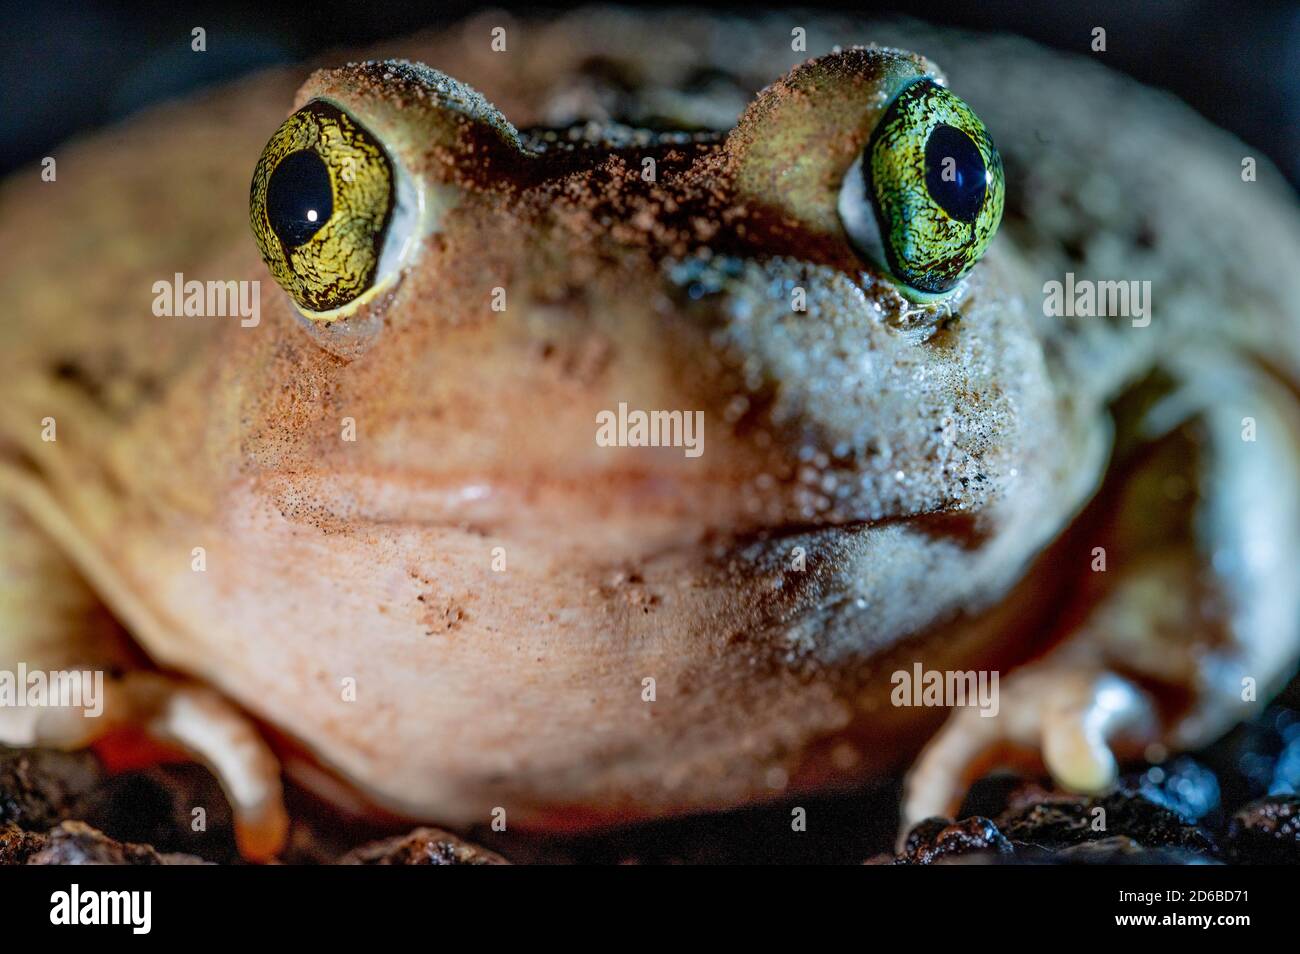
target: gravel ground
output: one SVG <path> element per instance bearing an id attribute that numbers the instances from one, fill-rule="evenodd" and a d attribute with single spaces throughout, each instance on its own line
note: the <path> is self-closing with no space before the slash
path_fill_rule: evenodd
<path id="1" fill-rule="evenodd" d="M 297 788 L 287 792 L 293 827 L 283 862 L 357 864 L 638 863 L 848 863 L 897 864 L 970 863 L 1148 863 L 1225 864 L 1300 863 L 1300 681 L 1298 677 L 1272 707 L 1209 749 L 1127 774 L 1112 794 L 1086 799 L 1054 790 L 1045 780 L 994 774 L 973 786 L 956 822 L 936 818 L 916 826 L 899 855 L 892 852 L 901 780 L 856 792 L 564 839 L 471 829 L 459 835 L 433 828 L 408 829 L 344 819 Z M 229 811 L 212 776 L 197 765 L 173 765 L 108 776 L 91 754 L 0 749 L 0 864 L 164 864 L 237 863 Z M 792 831 L 791 810 L 796 803 L 807 811 L 807 830 Z M 206 831 L 191 831 L 192 808 L 206 806 Z"/>

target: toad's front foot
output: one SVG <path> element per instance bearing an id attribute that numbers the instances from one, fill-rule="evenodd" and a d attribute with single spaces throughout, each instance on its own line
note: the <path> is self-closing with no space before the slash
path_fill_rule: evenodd
<path id="1" fill-rule="evenodd" d="M 35 718 L 0 721 L 0 739 L 9 744 L 74 749 L 93 745 L 121 749 L 121 738 L 142 734 L 152 741 L 180 748 L 212 771 L 221 785 L 234 815 L 236 839 L 241 856 L 253 861 L 269 861 L 284 845 L 289 822 L 283 804 L 278 761 L 247 717 L 213 690 L 151 672 L 133 672 L 104 681 L 101 715 L 89 717 L 82 707 L 50 707 L 34 710 Z"/>
<path id="2" fill-rule="evenodd" d="M 968 786 L 992 763 L 1010 759 L 1042 762 L 1060 786 L 1085 794 L 1101 793 L 1115 783 L 1119 774 L 1115 748 L 1127 752 L 1155 741 L 1157 722 L 1153 705 L 1146 694 L 1129 681 L 1105 669 L 1085 668 L 1065 656 L 1047 660 L 1012 675 L 1001 689 L 997 716 L 988 717 L 978 708 L 959 709 L 924 750 L 906 779 L 900 839 L 923 819 L 936 816 L 953 817 Z"/>
<path id="3" fill-rule="evenodd" d="M 1292 395 L 1255 369 L 1231 364 L 1214 355 L 1191 353 L 1172 363 L 1168 380 L 1148 382 L 1117 405 L 1116 476 L 1104 490 L 1089 563 L 1093 572 L 1081 574 L 1071 605 L 1061 607 L 1057 619 L 1070 628 L 1050 655 L 1006 678 L 997 715 L 986 719 L 978 709 L 959 709 L 927 747 L 907 779 L 903 831 L 926 817 L 953 813 L 968 782 L 1006 756 L 1032 754 L 1062 788 L 1096 794 L 1117 781 L 1117 756 L 1136 756 L 1153 743 L 1185 749 L 1207 744 L 1252 712 L 1293 673 L 1300 639 L 1300 508 L 1293 490 L 1300 482 L 1300 408 Z M 1246 441 L 1242 421 L 1268 437 Z M 1140 684 L 1160 696 L 1160 710 Z"/>

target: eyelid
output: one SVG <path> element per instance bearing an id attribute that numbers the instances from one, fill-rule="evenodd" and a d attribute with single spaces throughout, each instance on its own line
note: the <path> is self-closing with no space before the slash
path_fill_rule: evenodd
<path id="1" fill-rule="evenodd" d="M 360 63 L 314 73 L 297 94 L 300 107 L 322 101 L 342 111 L 370 132 L 386 151 L 393 166 L 396 192 L 393 214 L 374 287 L 356 301 L 334 310 L 303 313 L 314 321 L 327 322 L 353 316 L 359 309 L 378 301 L 417 258 L 427 238 L 439 231 L 448 214 L 467 197 L 457 178 L 481 166 L 499 169 L 534 158 L 524 151 L 514 127 L 476 91 L 424 65 L 402 61 Z M 463 153 L 463 161 L 458 164 L 457 153 Z"/>
<path id="2" fill-rule="evenodd" d="M 884 110 L 902 88 L 923 77 L 942 78 L 936 65 L 919 54 L 882 47 L 851 47 L 803 63 L 757 95 L 728 137 L 726 150 L 732 159 L 738 201 L 765 208 L 812 235 L 842 245 L 844 234 L 837 210 L 837 196 L 844 174 L 869 138 Z"/>
<path id="3" fill-rule="evenodd" d="M 328 102 L 352 116 L 380 139 L 393 161 L 401 164 L 416 183 L 450 182 L 458 171 L 457 160 L 463 160 L 466 170 L 489 161 L 493 165 L 526 157 L 515 127 L 475 89 L 423 64 L 400 60 L 355 62 L 342 67 L 314 71 L 296 94 L 298 108 L 314 100 Z"/>

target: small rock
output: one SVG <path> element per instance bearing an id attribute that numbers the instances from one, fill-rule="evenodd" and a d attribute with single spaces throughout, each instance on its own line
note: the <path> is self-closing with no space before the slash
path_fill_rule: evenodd
<path id="1" fill-rule="evenodd" d="M 1147 849 L 1129 836 L 1117 835 L 1083 842 L 1061 849 L 1053 853 L 1053 860 L 1057 862 L 1077 862 L 1089 864 L 1122 862 L 1128 859 L 1139 859 L 1148 853 Z"/>
<path id="2" fill-rule="evenodd" d="M 31 865 L 177 865 L 206 864 L 203 860 L 191 855 L 160 853 L 147 846 L 116 841 L 82 822 L 64 821 L 44 836 L 44 844 L 36 851 L 27 856 L 25 863 Z"/>
<path id="3" fill-rule="evenodd" d="M 895 862 L 900 864 L 932 864 L 960 856 L 983 852 L 1007 854 L 1013 850 L 1010 842 L 990 819 L 974 815 L 959 822 L 950 822 L 945 819 L 933 818 L 920 822 L 909 834 L 903 851 Z"/>
<path id="4" fill-rule="evenodd" d="M 39 750 L 17 749 L 0 746 L 0 823 L 12 822 L 28 831 L 44 831 L 71 816 L 79 800 L 100 781 L 102 773 L 94 756 L 85 751 L 72 753 L 46 749 Z"/>
<path id="5" fill-rule="evenodd" d="M 1205 855 L 1186 850 L 1165 848 L 1149 849 L 1128 836 L 1118 835 L 1083 842 L 1054 851 L 1030 850 L 1022 848 L 1017 851 L 1017 859 L 1027 863 L 1043 862 L 1054 864 L 1108 865 L 1183 865 L 1218 864 L 1215 860 Z"/>
<path id="6" fill-rule="evenodd" d="M 1231 857 L 1241 863 L 1264 864 L 1300 864 L 1300 795 L 1278 795 L 1259 799 L 1238 810 L 1230 821 L 1226 838 Z"/>
<path id="7" fill-rule="evenodd" d="M 1216 846 L 1207 833 L 1193 822 L 1137 789 L 1123 788 L 1106 795 L 1093 798 L 1058 795 L 1037 804 L 1011 808 L 996 820 L 1000 829 L 1011 842 L 1058 850 L 1085 842 L 1125 835 L 1147 849 L 1175 849 L 1213 856 L 1217 854 Z"/>
<path id="8" fill-rule="evenodd" d="M 370 843 L 353 850 L 338 859 L 337 864 L 400 865 L 467 865 L 509 864 L 503 857 L 440 829 L 421 827 L 408 834 Z"/>
<path id="9" fill-rule="evenodd" d="M 46 846 L 48 839 L 43 835 L 26 831 L 12 821 L 0 825 L 0 864 L 5 866 L 26 864 L 29 858 Z"/>

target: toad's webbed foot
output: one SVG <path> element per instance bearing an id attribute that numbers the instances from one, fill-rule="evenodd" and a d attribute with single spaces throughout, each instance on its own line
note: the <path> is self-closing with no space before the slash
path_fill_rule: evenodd
<path id="1" fill-rule="evenodd" d="M 1192 749 L 1212 741 L 1268 698 L 1294 670 L 1300 637 L 1300 415 L 1294 396 L 1253 366 L 1233 364 L 1219 355 L 1187 353 L 1115 405 L 1118 439 L 1112 475 L 1099 499 L 1104 505 L 1073 596 L 1045 626 L 1061 628 L 1054 651 L 1004 679 L 995 717 L 985 717 L 978 709 L 958 709 L 923 751 L 907 779 L 903 812 L 904 832 L 923 818 L 954 813 L 968 784 L 1001 760 L 1045 768 L 1060 786 L 1081 793 L 1098 793 L 1117 781 L 1117 759 L 1161 749 Z"/>
<path id="2" fill-rule="evenodd" d="M 1079 666 L 1079 661 L 1063 658 L 1046 660 L 1011 675 L 1001 687 L 997 716 L 987 717 L 977 708 L 959 709 L 925 748 L 907 776 L 904 796 L 902 836 L 926 817 L 953 816 L 969 784 L 977 779 L 982 769 L 997 761 L 1042 762 L 1060 786 L 1082 793 L 1100 793 L 1114 784 L 1119 774 L 1115 748 L 1129 752 L 1156 738 L 1156 714 L 1149 696 L 1131 682 L 1111 672 Z"/>

